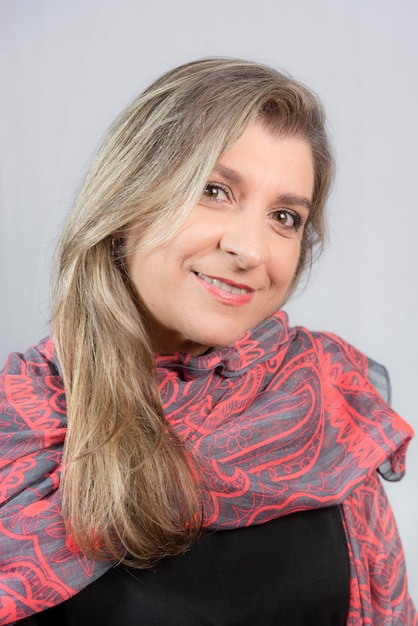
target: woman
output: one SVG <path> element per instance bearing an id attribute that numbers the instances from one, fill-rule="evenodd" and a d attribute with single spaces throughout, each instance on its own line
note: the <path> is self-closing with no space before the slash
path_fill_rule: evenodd
<path id="1" fill-rule="evenodd" d="M 332 161 L 320 103 L 306 87 L 267 67 L 238 60 L 208 59 L 177 68 L 156 81 L 119 116 L 94 161 L 60 240 L 53 306 L 53 335 L 23 355 L 12 354 L 3 373 L 1 398 L 4 428 L 1 529 L 3 546 L 0 623 L 34 624 L 417 624 L 417 617 L 407 591 L 403 556 L 393 517 L 376 473 L 395 480 L 402 475 L 405 451 L 413 432 L 377 392 L 387 393 L 385 370 L 335 336 L 289 327 L 282 307 L 324 240 L 324 207 L 332 176 Z"/>

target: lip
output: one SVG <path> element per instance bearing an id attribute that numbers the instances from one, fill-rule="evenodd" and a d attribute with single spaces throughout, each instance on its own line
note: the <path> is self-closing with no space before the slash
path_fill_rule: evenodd
<path id="1" fill-rule="evenodd" d="M 255 290 L 248 285 L 237 283 L 228 279 L 206 275 L 200 272 L 193 272 L 200 285 L 205 288 L 207 292 L 219 302 L 232 306 L 242 306 L 247 304 L 252 300 Z"/>

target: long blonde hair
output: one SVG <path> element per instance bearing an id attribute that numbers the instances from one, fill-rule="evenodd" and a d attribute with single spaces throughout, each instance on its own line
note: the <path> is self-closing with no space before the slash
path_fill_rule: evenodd
<path id="1" fill-rule="evenodd" d="M 201 516 L 197 471 L 184 446 L 180 444 L 165 422 L 154 370 L 154 357 L 143 316 L 124 263 L 127 233 L 138 233 L 138 246 L 145 235 L 154 245 L 170 238 L 201 195 L 211 169 L 251 122 L 259 120 L 275 133 L 305 137 L 312 147 L 315 171 L 313 207 L 305 232 L 294 285 L 324 239 L 324 207 L 332 176 L 332 159 L 326 135 L 322 107 L 310 90 L 289 77 L 263 65 L 232 59 L 205 59 L 179 67 L 162 76 L 122 112 L 109 131 L 94 160 L 64 230 L 58 246 L 52 309 L 54 343 L 62 371 L 67 400 L 68 418 L 63 485 L 63 515 L 76 542 L 88 554 L 96 558 L 113 558 L 138 567 L 148 567 L 163 557 L 183 551 L 200 534 Z"/>

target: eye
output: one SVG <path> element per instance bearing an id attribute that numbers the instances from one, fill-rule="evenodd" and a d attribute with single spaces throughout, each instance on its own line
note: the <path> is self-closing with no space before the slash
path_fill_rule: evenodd
<path id="1" fill-rule="evenodd" d="M 211 183 L 207 183 L 203 193 L 203 196 L 213 201 L 221 201 L 228 200 L 229 194 L 227 189 L 222 186 L 218 184 Z"/>
<path id="2" fill-rule="evenodd" d="M 286 229 L 297 231 L 302 224 L 302 219 L 300 215 L 296 211 L 292 211 L 288 209 L 280 209 L 273 213 L 273 217 L 275 222 Z"/>

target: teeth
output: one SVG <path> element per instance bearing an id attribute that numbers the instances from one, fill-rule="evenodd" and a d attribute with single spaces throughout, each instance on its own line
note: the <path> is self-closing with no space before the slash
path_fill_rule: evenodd
<path id="1" fill-rule="evenodd" d="M 201 279 L 208 283 L 212 284 L 218 288 L 230 293 L 239 295 L 243 295 L 249 293 L 246 289 L 235 287 L 217 279 L 213 279 L 199 272 L 198 275 Z"/>

